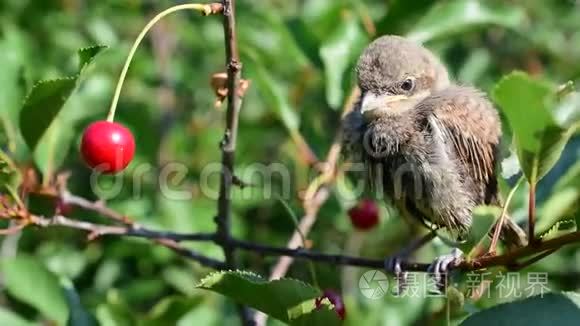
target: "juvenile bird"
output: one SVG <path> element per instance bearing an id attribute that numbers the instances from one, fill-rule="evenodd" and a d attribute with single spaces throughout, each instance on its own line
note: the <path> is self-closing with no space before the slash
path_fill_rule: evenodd
<path id="1" fill-rule="evenodd" d="M 351 157 L 364 163 L 368 182 L 377 190 L 383 191 L 402 215 L 419 221 L 433 228 L 444 227 L 460 238 L 468 232 L 472 223 L 472 211 L 478 204 L 500 204 L 495 168 L 501 134 L 501 124 L 497 112 L 491 102 L 477 89 L 452 83 L 444 65 L 426 48 L 407 39 L 396 36 L 383 36 L 371 43 L 360 56 L 356 69 L 361 96 L 354 108 L 343 120 L 345 149 Z M 524 245 L 525 233 L 515 224 L 507 219 L 502 229 L 502 239 L 517 245 Z M 443 269 L 459 256 L 439 258 L 434 264 Z"/>

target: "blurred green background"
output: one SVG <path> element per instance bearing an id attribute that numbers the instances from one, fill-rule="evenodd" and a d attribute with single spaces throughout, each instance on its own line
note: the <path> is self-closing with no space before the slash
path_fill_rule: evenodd
<path id="1" fill-rule="evenodd" d="M 105 118 L 120 70 L 134 38 L 152 15 L 178 2 L 126 0 L 1 0 L 0 5 L 0 147 L 22 165 L 34 165 L 40 182 L 48 182 L 55 172 L 70 171 L 69 187 L 74 193 L 94 199 L 105 198 L 108 205 L 153 228 L 185 232 L 213 232 L 216 201 L 202 184 L 208 165 L 220 161 L 219 142 L 223 133 L 224 107 L 214 108 L 215 97 L 209 82 L 211 75 L 224 70 L 223 32 L 220 18 L 180 12 L 165 19 L 152 31 L 136 55 L 123 91 L 116 119 L 133 130 L 138 147 L 134 162 L 120 180 L 125 182 L 119 195 L 104 190 L 115 178 L 101 178 L 102 191 L 95 194 L 90 188 L 90 172 L 79 159 L 78 145 L 82 131 L 90 122 Z M 252 82 L 242 108 L 236 169 L 260 185 L 256 164 L 280 163 L 288 170 L 290 183 L 274 173 L 271 183 L 237 192 L 234 197 L 233 232 L 245 240 L 284 246 L 295 228 L 291 218 L 276 196 L 280 196 L 301 216 L 300 194 L 316 174 L 299 147 L 302 138 L 320 160 L 324 159 L 339 125 L 341 111 L 353 86 L 353 65 L 365 45 L 381 34 L 402 34 L 424 43 L 443 58 L 455 79 L 489 92 L 502 75 L 519 69 L 557 84 L 580 80 L 580 4 L 572 0 L 467 0 L 463 1 L 429 0 L 238 0 L 238 30 L 244 77 Z M 0 239 L 1 270 L 0 325 L 62 324 L 68 317 L 67 299 L 60 288 L 73 284 L 81 304 L 103 325 L 228 325 L 238 322 L 234 304 L 219 295 L 195 289 L 195 284 L 210 271 L 144 240 L 108 237 L 87 243 L 85 233 L 57 228 L 44 230 L 31 229 Z M 378 301 L 365 298 L 358 289 L 358 279 L 365 269 L 344 269 L 320 263 L 315 266 L 320 287 L 340 289 L 347 303 L 347 325 L 408 325 L 439 324 L 445 321 L 445 300 L 438 298 L 395 298 L 389 295 Z M 316 250 L 380 258 L 389 255 L 409 240 L 410 232 L 389 207 L 383 206 L 381 226 L 363 235 L 352 228 L 345 211 L 356 202 L 356 198 L 341 198 L 336 190 L 320 211 L 310 238 Z M 100 43 L 110 47 L 87 70 L 80 85 L 35 153 L 30 154 L 18 131 L 18 113 L 24 97 L 36 80 L 76 74 L 76 49 Z M 557 183 L 563 174 L 578 181 L 580 140 L 574 137 L 559 162 L 538 188 L 540 218 L 546 202 L 563 209 L 564 214 L 577 214 L 577 195 L 561 205 Z M 580 257 L 575 247 L 569 247 L 521 272 L 548 272 L 550 290 L 577 290 L 580 286 Z M 186 180 L 168 186 L 173 190 L 184 190 L 193 200 L 173 200 L 161 194 L 158 173 L 168 162 L 178 162 L 187 168 Z M 244 268 L 267 276 L 276 259 L 241 253 Z M 510 299 L 493 292 L 490 298 L 466 302 L 456 314 L 460 316 Z M 510 211 L 517 222 L 527 220 L 526 186 L 519 188 Z M 450 249 L 438 243 L 420 252 L 417 259 L 426 261 Z M 311 283 L 307 264 L 298 260 L 288 274 Z M 568 108 L 556 113 L 563 118 L 579 114 L 580 96 L 574 96 Z M 209 244 L 195 244 L 190 246 L 221 260 L 221 248 Z M 30 198 L 31 210 L 50 211 L 53 204 L 42 198 Z M 106 223 L 93 214 L 76 208 L 69 216 Z M 132 185 L 132 172 L 149 167 L 139 188 Z M 519 168 L 510 163 L 504 165 L 506 178 Z M 506 125 L 505 155 L 509 154 L 510 135 Z M 209 178 L 209 190 L 217 191 L 216 179 Z M 514 182 L 513 177 L 502 183 L 505 191 Z M 270 188 L 275 195 L 263 195 Z"/>

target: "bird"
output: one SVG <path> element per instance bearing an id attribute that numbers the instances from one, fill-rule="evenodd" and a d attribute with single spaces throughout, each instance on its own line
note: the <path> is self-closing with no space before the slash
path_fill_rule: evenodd
<path id="1" fill-rule="evenodd" d="M 482 91 L 471 86 L 455 84 L 442 61 L 432 52 L 422 45 L 406 38 L 394 35 L 384 35 L 370 43 L 359 57 L 355 70 L 360 95 L 353 108 L 343 119 L 343 147 L 350 159 L 362 162 L 365 170 L 365 179 L 374 191 L 381 191 L 403 216 L 433 229 L 444 228 L 461 239 L 468 233 L 473 222 L 472 211 L 479 205 L 501 205 L 496 171 L 502 130 L 498 111 Z M 507 218 L 500 232 L 503 240 L 516 246 L 523 246 L 527 242 L 525 232 L 516 224 Z M 454 250 L 451 255 L 437 258 L 433 265 L 438 269 L 444 269 L 453 264 L 458 264 L 461 254 Z M 400 269 L 396 260 L 396 269 Z"/>

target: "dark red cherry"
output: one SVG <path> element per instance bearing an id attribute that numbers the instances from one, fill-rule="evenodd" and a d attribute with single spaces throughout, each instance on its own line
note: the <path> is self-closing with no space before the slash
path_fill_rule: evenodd
<path id="1" fill-rule="evenodd" d="M 348 212 L 350 218 L 352 223 L 357 229 L 362 230 L 368 230 L 372 228 L 378 224 L 379 220 L 379 211 L 378 207 L 374 201 L 368 199 L 364 199 L 355 206 L 351 208 Z"/>

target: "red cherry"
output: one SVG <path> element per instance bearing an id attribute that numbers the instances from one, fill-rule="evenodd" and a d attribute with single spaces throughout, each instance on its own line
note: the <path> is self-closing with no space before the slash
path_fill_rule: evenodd
<path id="1" fill-rule="evenodd" d="M 85 130 L 82 138 L 80 151 L 85 162 L 92 168 L 105 173 L 115 173 L 124 169 L 131 161 L 134 155 L 135 149 L 135 142 L 132 133 L 125 127 L 115 122 L 103 121 L 97 121 L 88 126 Z"/>
<path id="2" fill-rule="evenodd" d="M 316 309 L 319 309 L 323 306 L 322 301 L 326 298 L 332 303 L 337 314 L 341 320 L 345 319 L 346 312 L 344 304 L 342 298 L 339 293 L 330 289 L 326 289 L 321 297 L 315 299 L 315 303 Z"/>
<path id="3" fill-rule="evenodd" d="M 377 206 L 374 201 L 368 199 L 364 199 L 355 206 L 351 208 L 348 212 L 350 218 L 352 223 L 357 229 L 362 230 L 368 230 L 372 228 L 378 224 L 379 220 L 379 210 Z"/>

